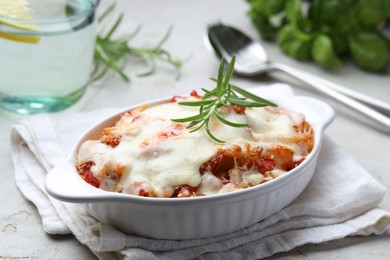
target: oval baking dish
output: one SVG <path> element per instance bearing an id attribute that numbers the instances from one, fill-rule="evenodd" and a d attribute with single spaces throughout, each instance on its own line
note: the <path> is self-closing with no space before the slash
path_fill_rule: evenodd
<path id="1" fill-rule="evenodd" d="M 85 140 L 98 139 L 103 129 L 113 125 L 124 112 L 140 107 L 145 104 L 133 106 L 104 120 L 86 131 L 76 143 L 66 161 L 48 173 L 45 182 L 46 191 L 55 198 L 67 202 L 86 204 L 91 215 L 103 223 L 109 224 L 127 233 L 158 239 L 194 239 L 215 236 L 239 230 L 257 222 L 277 212 L 292 202 L 306 187 L 314 173 L 321 145 L 323 133 L 334 117 L 334 111 L 330 106 L 313 98 L 296 96 L 287 98 L 273 99 L 279 106 L 288 110 L 304 114 L 314 130 L 314 145 L 313 149 L 304 161 L 294 169 L 275 179 L 259 185 L 232 192 L 197 197 L 179 198 L 153 198 L 106 191 L 94 187 L 84 181 L 79 175 L 75 166 L 75 158 L 80 146 Z M 169 101 L 171 99 L 160 99 L 146 104 L 149 106 L 155 106 Z"/>

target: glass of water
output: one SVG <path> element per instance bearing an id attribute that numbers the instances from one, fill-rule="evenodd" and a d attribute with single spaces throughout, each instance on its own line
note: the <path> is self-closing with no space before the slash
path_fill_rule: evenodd
<path id="1" fill-rule="evenodd" d="M 82 96 L 89 81 L 93 64 L 94 48 L 96 40 L 96 28 L 95 10 L 100 0 L 27 0 L 14 1 L 24 5 L 18 7 L 10 6 L 8 14 L 5 7 L 0 15 L 0 107 L 7 110 L 21 114 L 27 115 L 39 113 L 60 111 L 74 104 Z"/>

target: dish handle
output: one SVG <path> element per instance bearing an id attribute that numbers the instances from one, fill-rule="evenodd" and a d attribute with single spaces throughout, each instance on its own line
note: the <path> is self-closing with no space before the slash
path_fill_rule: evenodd
<path id="1" fill-rule="evenodd" d="M 55 198 L 63 201 L 72 202 L 80 202 L 93 196 L 94 198 L 97 195 L 101 194 L 99 189 L 91 189 L 90 185 L 81 179 L 76 172 L 75 167 L 69 160 L 68 161 L 56 167 L 48 173 L 45 179 L 44 187 L 48 194 Z"/>
<path id="2" fill-rule="evenodd" d="M 324 102 L 310 97 L 302 96 L 296 96 L 297 100 L 302 104 L 303 104 L 308 107 L 306 108 L 304 107 L 300 109 L 307 112 L 305 114 L 310 123 L 316 125 L 316 129 L 320 130 L 322 132 L 328 127 L 333 120 L 335 116 L 335 112 L 333 108 L 331 106 Z"/>

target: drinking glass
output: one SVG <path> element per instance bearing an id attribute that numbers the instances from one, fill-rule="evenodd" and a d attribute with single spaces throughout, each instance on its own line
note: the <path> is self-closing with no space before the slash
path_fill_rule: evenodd
<path id="1" fill-rule="evenodd" d="M 96 40 L 96 26 L 95 11 L 100 0 L 28 0 L 28 6 L 31 16 L 21 18 L 13 16 L 0 15 L 0 107 L 10 111 L 25 115 L 47 112 L 53 112 L 63 110 L 74 104 L 82 96 L 89 81 L 93 64 L 94 48 Z"/>

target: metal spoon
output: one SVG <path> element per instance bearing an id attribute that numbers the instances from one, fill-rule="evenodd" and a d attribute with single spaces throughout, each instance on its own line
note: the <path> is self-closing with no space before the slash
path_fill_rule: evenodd
<path id="1" fill-rule="evenodd" d="M 216 24 L 208 27 L 208 40 L 211 46 L 219 57 L 224 57 L 228 63 L 234 55 L 236 57 L 235 72 L 244 76 L 252 76 L 274 71 L 281 71 L 309 85 L 315 89 L 331 97 L 349 107 L 357 111 L 376 122 L 382 131 L 390 133 L 390 118 L 355 100 L 358 100 L 375 108 L 385 113 L 390 114 L 390 104 L 340 86 L 302 71 L 297 70 L 282 64 L 274 63 L 269 61 L 265 51 L 262 46 L 251 39 L 240 31 L 232 27 L 220 24 Z"/>

